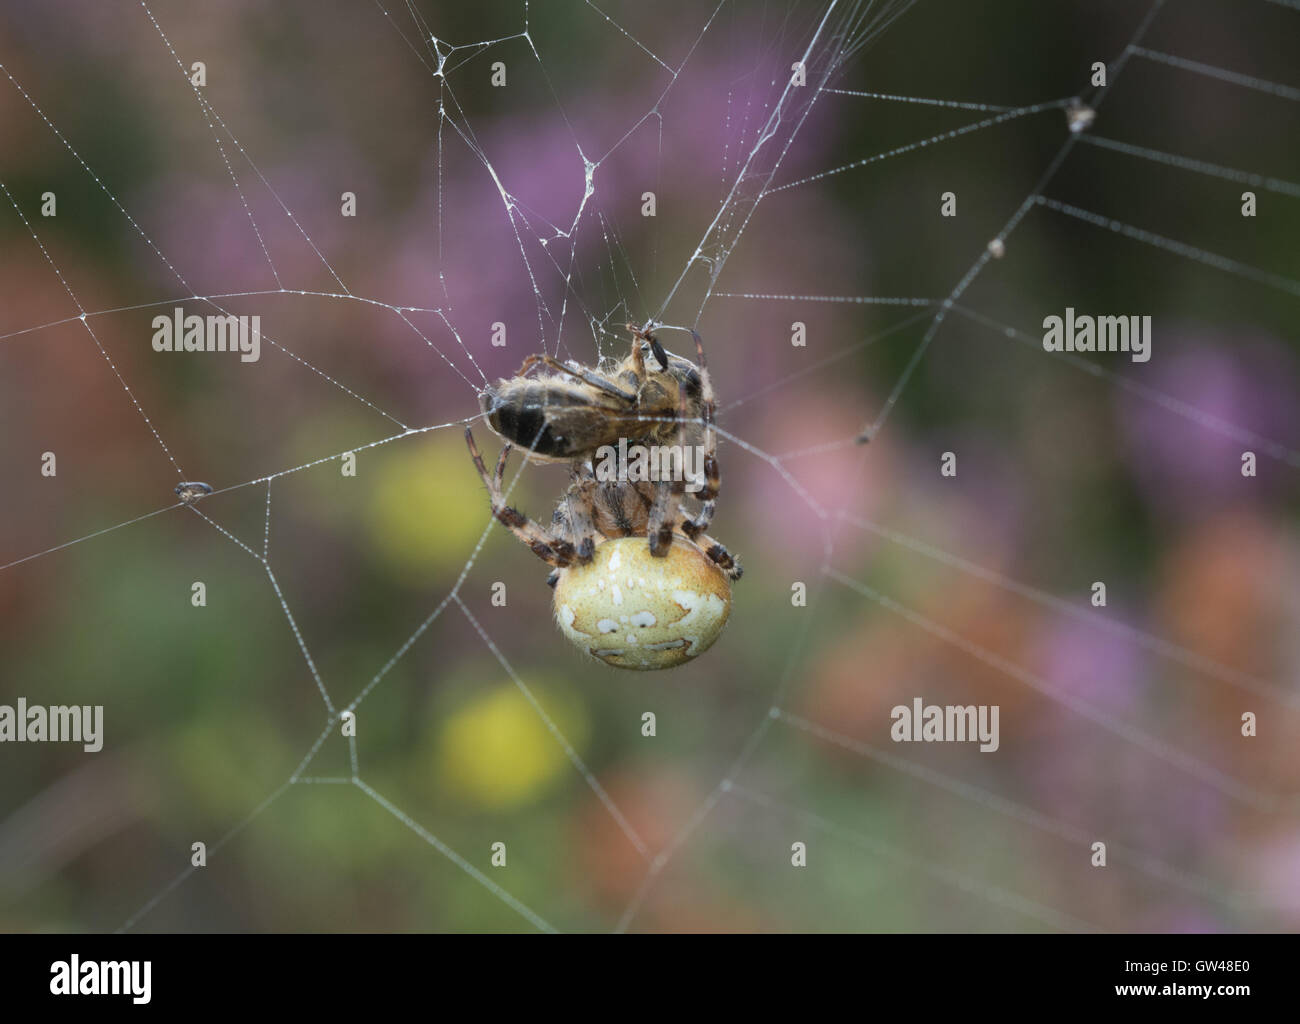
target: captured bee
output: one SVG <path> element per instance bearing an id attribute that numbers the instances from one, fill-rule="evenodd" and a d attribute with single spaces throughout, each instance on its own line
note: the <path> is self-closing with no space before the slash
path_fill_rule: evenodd
<path id="1" fill-rule="evenodd" d="M 730 584 L 741 577 L 742 567 L 724 546 L 706 533 L 715 513 L 720 480 L 716 456 L 715 401 L 699 335 L 694 333 L 699 364 L 668 353 L 648 332 L 633 328 L 633 352 L 614 367 L 594 369 L 541 356 L 530 356 L 516 377 L 486 390 L 482 405 L 491 427 L 508 440 L 490 474 L 468 427 L 465 434 L 472 460 L 487 488 L 494 517 L 554 570 L 550 573 L 557 621 L 564 634 L 582 650 L 615 667 L 642 670 L 669 668 L 695 658 L 714 642 L 730 614 Z M 683 473 L 671 479 L 598 479 L 591 460 L 597 449 L 623 440 L 685 447 L 692 439 L 702 444 L 703 482 L 694 514 L 683 506 L 687 484 Z M 546 461 L 569 460 L 570 482 L 555 509 L 548 529 L 506 503 L 502 487 L 507 458 L 515 443 Z M 557 372 L 532 379 L 521 375 L 540 363 Z"/>
<path id="2" fill-rule="evenodd" d="M 203 497 L 212 493 L 213 489 L 209 484 L 197 481 L 179 483 L 174 489 L 181 502 L 188 505 L 194 503 Z"/>
<path id="3" fill-rule="evenodd" d="M 669 354 L 649 332 L 627 325 L 633 336 L 630 354 L 618 362 L 608 361 L 594 369 L 571 361 L 563 363 L 548 355 L 530 355 L 513 378 L 488 386 L 480 396 L 480 406 L 493 431 L 534 458 L 547 462 L 587 458 L 604 445 L 616 445 L 620 439 L 653 444 L 698 443 L 705 402 L 705 377 L 701 367 L 680 356 Z M 554 372 L 531 377 L 526 376 L 531 368 L 541 365 Z M 687 437 L 680 437 L 685 424 Z"/>

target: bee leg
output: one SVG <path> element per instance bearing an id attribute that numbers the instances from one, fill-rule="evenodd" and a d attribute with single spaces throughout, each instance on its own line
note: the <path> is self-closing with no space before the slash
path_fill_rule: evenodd
<path id="1" fill-rule="evenodd" d="M 632 332 L 633 338 L 631 348 L 631 355 L 633 363 L 633 369 L 638 382 L 644 382 L 646 378 L 646 370 L 643 352 L 641 346 L 642 341 L 651 341 L 649 334 L 639 329 L 634 325 L 630 323 L 626 327 Z"/>
<path id="2" fill-rule="evenodd" d="M 557 569 L 571 565 L 578 555 L 572 543 L 562 537 L 556 537 L 518 510 L 506 504 L 500 487 L 511 445 L 504 446 L 493 475 L 489 475 L 470 430 L 467 426 L 465 434 L 467 445 L 476 468 L 488 491 L 494 517 L 540 558 Z"/>
<path id="3" fill-rule="evenodd" d="M 628 402 L 635 402 L 636 394 L 618 387 L 606 379 L 586 369 L 578 369 L 565 365 L 549 355 L 540 355 L 534 354 L 526 358 L 516 376 L 523 376 L 532 366 L 540 364 L 571 377 Z"/>

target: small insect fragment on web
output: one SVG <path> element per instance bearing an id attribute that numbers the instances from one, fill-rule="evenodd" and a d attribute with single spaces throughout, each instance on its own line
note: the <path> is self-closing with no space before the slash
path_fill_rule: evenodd
<path id="1" fill-rule="evenodd" d="M 995 259 L 1002 259 L 1005 255 L 1006 249 L 1005 244 L 1001 238 L 996 237 L 988 242 L 987 248 L 991 257 Z"/>
<path id="2" fill-rule="evenodd" d="M 1079 98 L 1073 98 L 1065 109 L 1068 128 L 1071 133 L 1078 134 L 1088 129 L 1092 124 L 1096 115 L 1095 110 L 1085 104 Z"/>
<path id="3" fill-rule="evenodd" d="M 179 483 L 174 489 L 181 502 L 187 505 L 193 504 L 203 497 L 212 493 L 213 489 L 209 484 L 197 481 Z"/>

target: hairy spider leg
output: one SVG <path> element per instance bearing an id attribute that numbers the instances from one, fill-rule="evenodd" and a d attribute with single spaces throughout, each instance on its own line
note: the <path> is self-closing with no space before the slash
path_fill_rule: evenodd
<path id="1" fill-rule="evenodd" d="M 502 449 L 494 473 L 489 475 L 475 442 L 470 428 L 466 427 L 465 434 L 467 445 L 476 468 L 489 493 L 492 511 L 495 518 L 540 558 L 556 568 L 565 568 L 578 559 L 579 553 L 568 540 L 556 536 L 520 511 L 506 504 L 501 488 L 505 468 L 512 445 L 506 444 Z"/>

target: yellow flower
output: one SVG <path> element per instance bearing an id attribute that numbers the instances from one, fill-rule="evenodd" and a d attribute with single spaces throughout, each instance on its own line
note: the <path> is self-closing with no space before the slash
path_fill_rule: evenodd
<path id="1" fill-rule="evenodd" d="M 369 541 L 378 558 L 394 574 L 414 582 L 428 582 L 430 578 L 463 564 L 489 520 L 489 508 L 463 443 L 422 443 L 403 440 L 394 443 L 389 450 L 377 449 L 360 455 L 366 462 L 368 500 L 367 521 Z"/>
<path id="2" fill-rule="evenodd" d="M 446 719 L 441 728 L 437 749 L 437 773 L 442 786 L 468 802 L 496 810 L 517 806 L 533 799 L 566 773 L 576 774 L 561 743 L 519 687 L 510 682 L 476 698 Z M 555 694 L 534 686 L 529 689 L 563 735 L 576 748 L 584 741 L 587 729 L 585 716 L 575 700 L 557 699 Z"/>

